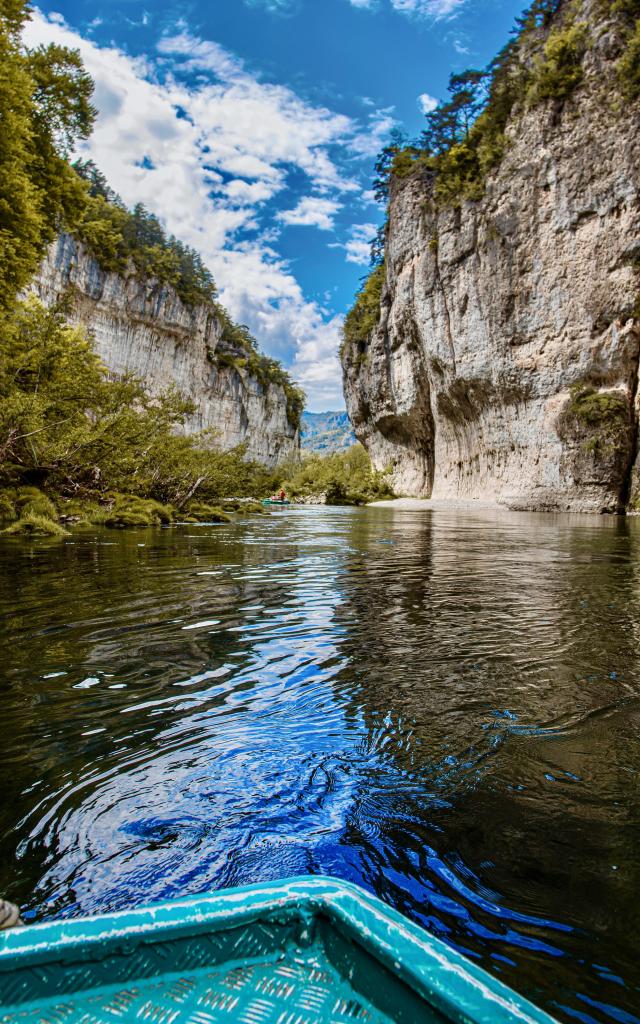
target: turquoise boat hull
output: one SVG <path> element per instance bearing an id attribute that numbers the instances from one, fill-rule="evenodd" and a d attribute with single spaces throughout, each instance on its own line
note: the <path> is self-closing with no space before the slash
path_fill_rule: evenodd
<path id="1" fill-rule="evenodd" d="M 328 878 L 304 878 L 266 885 L 251 886 L 115 914 L 29 926 L 0 933 L 0 1023 L 111 1024 L 118 1020 L 165 1024 L 355 1024 L 441 1024 L 450 1020 L 462 1024 L 551 1024 L 551 1017 L 374 897 L 352 885 Z"/>
<path id="2" fill-rule="evenodd" d="M 290 505 L 290 501 L 288 500 L 281 501 L 281 500 L 264 499 L 262 503 L 265 505 L 269 505 L 286 506 Z"/>

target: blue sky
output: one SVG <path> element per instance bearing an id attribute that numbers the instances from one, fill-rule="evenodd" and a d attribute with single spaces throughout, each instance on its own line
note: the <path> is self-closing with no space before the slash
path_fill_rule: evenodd
<path id="1" fill-rule="evenodd" d="M 250 326 L 264 350 L 280 359 L 307 391 L 309 409 L 320 410 L 343 407 L 337 349 L 341 320 L 368 265 L 368 242 L 383 214 L 370 195 L 373 161 L 394 126 L 416 136 L 424 123 L 422 109 L 445 95 L 449 71 L 485 65 L 503 44 L 523 4 L 518 0 L 203 0 L 180 4 L 163 0 L 146 5 L 135 0 L 55 0 L 36 9 L 25 36 L 28 45 L 57 41 L 79 48 L 96 84 L 97 125 L 83 153 L 93 159 L 129 205 L 142 201 L 161 218 L 169 230 L 199 250 L 213 272 L 223 300 L 234 317 Z"/>

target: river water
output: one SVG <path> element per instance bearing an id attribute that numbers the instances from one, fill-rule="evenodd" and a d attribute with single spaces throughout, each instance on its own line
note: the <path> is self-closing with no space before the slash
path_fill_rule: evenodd
<path id="1" fill-rule="evenodd" d="M 640 663 L 640 521 L 483 512 L 303 508 L 229 525 L 77 533 L 66 541 L 1 541 L 0 724 L 0 893 L 21 904 L 29 920 L 89 914 L 245 883 L 311 873 L 334 874 L 365 886 L 565 1021 L 640 1021 Z"/>

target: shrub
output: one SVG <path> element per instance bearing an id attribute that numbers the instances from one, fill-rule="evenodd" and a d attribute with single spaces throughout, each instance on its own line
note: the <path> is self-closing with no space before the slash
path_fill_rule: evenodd
<path id="1" fill-rule="evenodd" d="M 627 396 L 619 391 L 603 391 L 587 384 L 576 384 L 571 389 L 569 401 L 560 418 L 559 425 L 561 436 L 568 434 L 581 442 L 583 451 L 592 454 L 609 455 L 624 450 L 629 441 L 630 419 Z"/>
<path id="2" fill-rule="evenodd" d="M 0 492 L 0 521 L 8 521 L 15 520 L 17 517 L 16 507 L 14 499 L 14 492 L 5 490 Z"/>
<path id="3" fill-rule="evenodd" d="M 315 495 L 324 495 L 327 504 L 344 505 L 359 505 L 378 498 L 392 497 L 393 493 L 387 479 L 386 474 L 375 471 L 365 450 L 359 443 L 342 453 L 333 453 L 327 456 L 311 455 L 290 469 L 288 477 L 283 486 L 292 497 L 307 497 Z"/>
<path id="4" fill-rule="evenodd" d="M 36 488 L 27 487 L 18 489 L 16 499 L 16 506 L 19 511 L 20 515 L 31 513 L 53 520 L 57 520 L 58 516 L 57 510 L 52 500 Z"/>
<path id="5" fill-rule="evenodd" d="M 638 20 L 633 31 L 629 33 L 624 52 L 618 63 L 617 70 L 623 96 L 629 100 L 637 99 L 640 94 L 640 20 Z"/>
<path id="6" fill-rule="evenodd" d="M 391 163 L 390 172 L 393 177 L 401 179 L 408 177 L 420 170 L 432 168 L 432 163 L 427 154 L 421 151 L 418 147 L 410 145 L 398 150 Z"/>
<path id="7" fill-rule="evenodd" d="M 438 174 L 436 178 L 434 193 L 436 200 L 440 203 L 459 203 L 462 198 L 473 199 L 480 199 L 484 190 L 484 178 L 480 164 L 478 150 L 470 140 L 451 147 L 438 160 Z"/>
<path id="8" fill-rule="evenodd" d="M 169 506 L 164 505 L 152 499 L 146 499 L 134 495 L 116 494 L 113 498 L 111 507 L 101 519 L 104 524 L 109 527 L 136 527 L 157 526 L 172 523 L 175 511 Z"/>
<path id="9" fill-rule="evenodd" d="M 527 101 L 530 106 L 548 99 L 565 100 L 581 82 L 583 75 L 582 60 L 587 44 L 587 33 L 585 24 L 574 24 L 551 32 L 544 46 L 543 55 L 535 59 L 532 77 L 527 93 Z"/>
<path id="10" fill-rule="evenodd" d="M 104 519 L 104 525 L 110 528 L 124 528 L 128 527 L 135 528 L 147 527 L 151 526 L 158 525 L 148 514 L 140 510 L 125 508 L 111 510 Z"/>
<path id="11" fill-rule="evenodd" d="M 599 391 L 589 385 L 576 385 L 571 390 L 571 400 L 568 409 L 569 413 L 590 426 L 605 426 L 619 423 L 621 419 L 628 420 L 628 408 L 625 396 L 620 391 Z"/>
<path id="12" fill-rule="evenodd" d="M 271 515 L 269 508 L 263 505 L 262 503 L 250 501 L 250 502 L 243 503 L 238 511 L 245 514 L 252 515 L 264 515 L 268 516 Z"/>
<path id="13" fill-rule="evenodd" d="M 384 263 L 373 269 L 357 294 L 355 303 L 346 316 L 343 327 L 343 347 L 360 342 L 366 344 L 372 331 L 378 324 L 380 317 L 380 308 L 382 289 L 385 278 L 385 267 Z"/>

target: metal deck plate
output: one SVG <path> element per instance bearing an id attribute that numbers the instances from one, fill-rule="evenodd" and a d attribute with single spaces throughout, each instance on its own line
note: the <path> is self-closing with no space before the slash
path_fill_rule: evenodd
<path id="1" fill-rule="evenodd" d="M 116 1024 L 119 1020 L 149 1024 L 336 1024 L 447 1024 L 552 1024 L 552 1019 L 506 986 L 372 896 L 351 885 L 330 879 L 306 878 L 264 886 L 251 886 L 202 897 L 117 914 L 31 926 L 0 933 L 0 1024 Z"/>
<path id="2" fill-rule="evenodd" d="M 109 986 L 98 991 L 83 991 L 61 1001 L 48 999 L 0 1016 L 0 1024 L 22 1024 L 26 1021 L 38 1021 L 42 1024 L 115 1024 L 120 1020 L 145 1022 L 149 1024 L 230 1024 L 317 1024 L 327 1022 L 334 1024 L 390 1024 L 391 1019 L 378 1011 L 315 951 L 312 955 L 274 962 L 214 970 L 201 969 L 187 974 L 170 974 L 124 986 Z"/>

